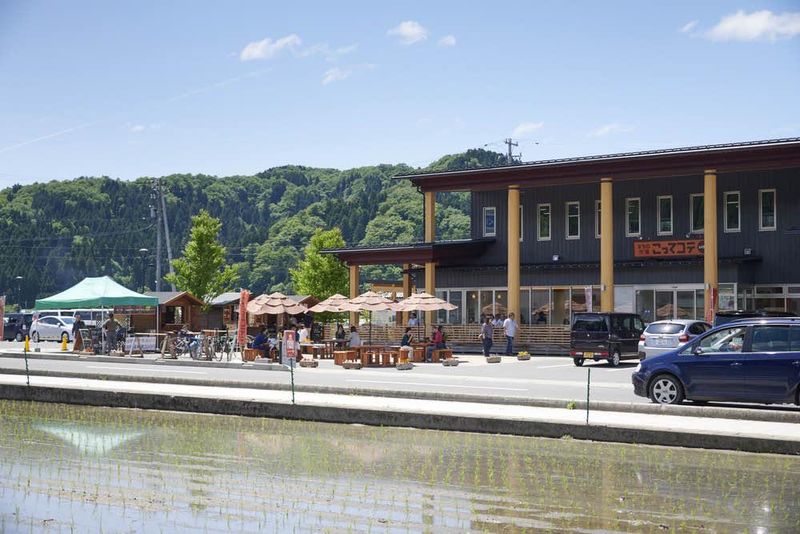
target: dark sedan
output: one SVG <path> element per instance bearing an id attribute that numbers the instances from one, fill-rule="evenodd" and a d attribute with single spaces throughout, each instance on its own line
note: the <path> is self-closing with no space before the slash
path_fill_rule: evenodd
<path id="1" fill-rule="evenodd" d="M 713 329 L 677 350 L 643 360 L 632 375 L 635 394 L 662 404 L 678 404 L 685 399 L 697 401 L 720 401 L 770 403 L 800 403 L 800 319 L 750 319 L 741 320 Z"/>

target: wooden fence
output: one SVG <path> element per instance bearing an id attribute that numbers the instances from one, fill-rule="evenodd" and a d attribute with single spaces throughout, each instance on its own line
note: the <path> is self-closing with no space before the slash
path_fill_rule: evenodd
<path id="1" fill-rule="evenodd" d="M 570 333 L 569 326 L 557 325 L 520 325 L 514 343 L 516 351 L 525 349 L 535 351 L 544 347 L 555 347 L 566 351 L 569 346 Z M 449 345 L 460 346 L 480 345 L 480 325 L 472 324 L 468 325 L 442 325 Z M 399 344 L 406 327 L 391 325 L 372 325 L 372 341 L 379 343 Z M 432 329 L 423 325 L 412 328 L 415 338 L 422 339 L 430 336 Z M 506 340 L 501 327 L 494 327 L 493 344 L 505 344 Z M 370 324 L 364 324 L 359 327 L 360 338 L 365 342 L 370 338 Z M 325 339 L 334 337 L 335 325 L 325 325 Z"/>

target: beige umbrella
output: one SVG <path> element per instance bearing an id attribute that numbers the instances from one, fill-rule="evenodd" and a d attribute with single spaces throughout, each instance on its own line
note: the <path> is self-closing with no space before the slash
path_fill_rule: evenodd
<path id="1" fill-rule="evenodd" d="M 411 295 L 398 303 L 398 311 L 419 311 L 424 312 L 431 311 L 448 310 L 448 311 L 457 309 L 457 306 L 450 303 L 444 300 L 427 293 L 424 292 Z M 419 338 L 419 330 L 420 322 L 417 321 L 418 330 L 417 335 Z"/>
<path id="2" fill-rule="evenodd" d="M 287 314 L 292 315 L 296 315 L 307 311 L 307 307 L 278 292 L 267 295 L 261 295 L 248 302 L 247 307 L 247 311 L 255 315 L 262 315 L 266 314 L 275 315 Z"/>
<path id="3" fill-rule="evenodd" d="M 352 311 L 369 311 L 370 334 L 368 343 L 371 344 L 372 326 L 371 320 L 373 311 L 384 311 L 388 310 L 393 311 L 397 310 L 398 304 L 391 300 L 379 294 L 372 291 L 368 291 L 348 301 Z"/>
<path id="4" fill-rule="evenodd" d="M 335 294 L 310 308 L 309 311 L 316 313 L 325 312 L 339 313 L 353 311 L 357 311 L 350 303 L 348 298 L 340 294 Z"/>

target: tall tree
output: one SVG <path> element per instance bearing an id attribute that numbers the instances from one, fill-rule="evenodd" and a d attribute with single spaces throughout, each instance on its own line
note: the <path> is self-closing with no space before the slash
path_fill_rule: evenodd
<path id="1" fill-rule="evenodd" d="M 232 289 L 237 277 L 237 269 L 231 265 L 226 265 L 226 249 L 217 240 L 222 226 L 221 221 L 211 216 L 206 210 L 201 210 L 198 215 L 192 217 L 192 226 L 189 238 L 183 252 L 183 257 L 173 260 L 172 264 L 175 272 L 164 277 L 168 282 L 173 283 L 182 291 L 187 291 L 204 301 L 207 310 L 212 299 L 223 292 Z"/>
<path id="2" fill-rule="evenodd" d="M 324 249 L 343 248 L 345 243 L 341 230 L 336 227 L 330 230 L 317 230 L 311 238 L 304 252 L 305 256 L 299 263 L 297 268 L 290 270 L 294 288 L 299 294 L 309 294 L 321 299 L 325 299 L 336 293 L 347 295 L 349 284 L 348 268 L 333 255 L 324 255 L 319 252 Z"/>

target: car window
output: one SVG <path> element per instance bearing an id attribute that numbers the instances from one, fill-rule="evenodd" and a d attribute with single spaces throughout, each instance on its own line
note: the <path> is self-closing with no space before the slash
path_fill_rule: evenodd
<path id="1" fill-rule="evenodd" d="M 572 330 L 592 332 L 607 332 L 606 323 L 603 317 L 598 315 L 583 315 L 576 318 Z"/>
<path id="2" fill-rule="evenodd" d="M 789 350 L 789 336 L 790 332 L 788 326 L 754 326 L 750 350 L 753 352 L 780 352 Z"/>
<path id="3" fill-rule="evenodd" d="M 722 328 L 708 335 L 700 340 L 696 346 L 698 353 L 738 352 L 742 351 L 745 335 L 747 327 L 743 326 L 738 327 Z"/>
<path id="4" fill-rule="evenodd" d="M 674 323 L 652 323 L 646 328 L 645 332 L 649 334 L 675 334 L 680 333 L 683 329 L 685 325 Z"/>
<path id="5" fill-rule="evenodd" d="M 640 332 L 644 331 L 645 326 L 643 322 L 640 317 L 634 317 L 634 325 L 636 330 Z"/>
<path id="6" fill-rule="evenodd" d="M 53 317 L 47 316 L 48 317 L 43 317 L 39 322 L 46 325 L 53 325 L 58 324 L 57 320 Z"/>
<path id="7" fill-rule="evenodd" d="M 74 317 L 60 317 L 61 321 L 68 326 L 72 325 L 73 324 L 75 320 Z"/>
<path id="8" fill-rule="evenodd" d="M 792 326 L 790 329 L 790 350 L 800 352 L 800 326 Z"/>
<path id="9" fill-rule="evenodd" d="M 688 329 L 688 333 L 694 335 L 698 335 L 704 333 L 706 330 L 703 324 L 701 323 L 694 323 L 690 325 Z"/>

